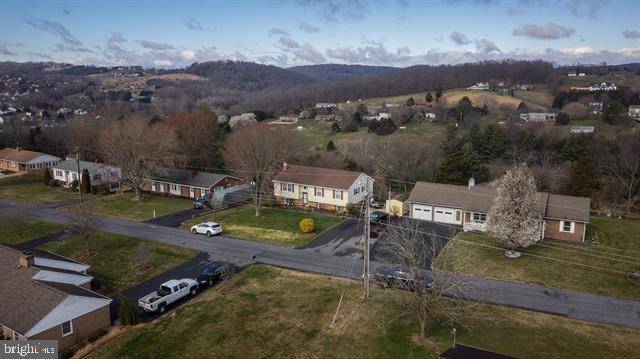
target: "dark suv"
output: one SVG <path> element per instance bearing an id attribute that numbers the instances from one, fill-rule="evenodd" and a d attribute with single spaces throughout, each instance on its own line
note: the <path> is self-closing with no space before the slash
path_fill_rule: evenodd
<path id="1" fill-rule="evenodd" d="M 197 282 L 201 285 L 205 284 L 212 285 L 216 282 L 222 280 L 226 280 L 230 278 L 240 270 L 235 264 L 224 262 L 213 262 L 208 266 L 199 274 L 197 278 Z"/>

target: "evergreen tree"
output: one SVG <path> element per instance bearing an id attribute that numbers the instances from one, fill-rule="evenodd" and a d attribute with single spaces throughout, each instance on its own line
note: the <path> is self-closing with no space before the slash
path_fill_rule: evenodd
<path id="1" fill-rule="evenodd" d="M 570 118 L 568 114 L 564 112 L 559 112 L 556 117 L 555 125 L 568 125 L 570 122 Z"/>
<path id="2" fill-rule="evenodd" d="M 622 113 L 624 110 L 624 106 L 621 102 L 616 100 L 611 103 L 604 109 L 603 114 L 603 120 L 608 123 L 614 123 L 618 114 Z"/>
<path id="3" fill-rule="evenodd" d="M 466 142 L 462 149 L 462 154 L 464 162 L 463 175 L 467 180 L 472 177 L 479 183 L 487 181 L 489 178 L 489 169 L 485 164 L 481 162 L 480 158 L 476 151 L 474 151 L 470 142 Z"/>
<path id="4" fill-rule="evenodd" d="M 433 101 L 433 97 L 430 91 L 426 93 L 425 100 L 427 103 L 431 103 Z"/>
<path id="5" fill-rule="evenodd" d="M 436 100 L 439 100 L 441 97 L 443 93 L 443 91 L 442 87 L 438 86 L 436 90 Z"/>
<path id="6" fill-rule="evenodd" d="M 52 178 L 50 169 L 45 169 L 44 172 L 44 181 L 45 185 L 49 185 L 50 182 Z"/>
<path id="7" fill-rule="evenodd" d="M 86 168 L 82 170 L 81 185 L 81 191 L 84 193 L 90 193 L 91 191 L 91 183 L 90 176 L 88 170 Z"/>
<path id="8" fill-rule="evenodd" d="M 361 103 L 356 106 L 356 111 L 360 113 L 362 115 L 366 115 L 368 114 L 368 110 L 366 105 L 363 103 Z"/>
<path id="9" fill-rule="evenodd" d="M 330 139 L 326 146 L 326 150 L 328 151 L 332 151 L 336 150 L 336 147 L 333 141 L 331 140 Z"/>
<path id="10" fill-rule="evenodd" d="M 331 127 L 331 131 L 336 133 L 341 131 L 341 127 L 339 123 L 335 122 L 333 122 Z"/>
<path id="11" fill-rule="evenodd" d="M 600 171 L 596 164 L 593 160 L 591 156 L 587 154 L 581 157 L 573 163 L 570 174 L 569 181 L 563 190 L 564 193 L 568 195 L 584 197 L 594 197 L 601 188 L 600 177 Z"/>
<path id="12" fill-rule="evenodd" d="M 353 115 L 352 117 L 352 121 L 359 125 L 362 124 L 363 120 L 362 121 L 362 116 L 360 112 L 356 111 Z"/>
<path id="13" fill-rule="evenodd" d="M 567 138 L 564 143 L 561 150 L 561 155 L 564 160 L 574 161 L 586 154 L 586 137 L 573 135 Z"/>
<path id="14" fill-rule="evenodd" d="M 136 309 L 129 298 L 125 296 L 121 296 L 120 316 L 120 320 L 122 325 L 135 325 L 140 322 L 140 318 L 138 313 Z"/>
<path id="15" fill-rule="evenodd" d="M 501 158 L 507 150 L 508 144 L 506 135 L 502 127 L 500 127 L 494 124 L 489 124 L 486 128 L 483 134 L 483 139 L 481 142 L 480 154 L 483 159 L 488 160 Z"/>
<path id="16" fill-rule="evenodd" d="M 472 103 L 468 96 L 464 96 L 459 100 L 457 105 L 456 108 L 458 115 L 461 114 L 465 114 L 471 110 L 472 108 Z"/>
<path id="17" fill-rule="evenodd" d="M 407 99 L 406 104 L 407 107 L 411 107 L 415 105 L 415 99 L 414 101 L 413 97 L 409 97 L 411 98 Z"/>
<path id="18" fill-rule="evenodd" d="M 471 144 L 472 147 L 474 151 L 476 151 L 480 153 L 481 150 L 484 146 L 483 140 L 484 140 L 482 133 L 482 132 L 478 123 L 475 123 L 470 129 L 468 135 L 468 140 Z"/>

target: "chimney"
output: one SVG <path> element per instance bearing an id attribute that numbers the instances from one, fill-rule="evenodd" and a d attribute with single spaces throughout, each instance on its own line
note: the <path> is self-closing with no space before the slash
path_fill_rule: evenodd
<path id="1" fill-rule="evenodd" d="M 16 147 L 16 151 L 19 152 L 22 150 L 22 147 Z"/>
<path id="2" fill-rule="evenodd" d="M 473 187 L 475 186 L 475 179 L 472 177 L 471 177 L 468 182 L 468 188 L 469 190 Z"/>
<path id="3" fill-rule="evenodd" d="M 283 171 L 287 171 L 289 167 L 288 163 L 284 162 L 283 165 Z"/>
<path id="4" fill-rule="evenodd" d="M 29 267 L 34 265 L 34 257 L 32 253 L 30 252 L 25 252 L 20 256 L 19 261 L 19 265 L 22 267 Z"/>

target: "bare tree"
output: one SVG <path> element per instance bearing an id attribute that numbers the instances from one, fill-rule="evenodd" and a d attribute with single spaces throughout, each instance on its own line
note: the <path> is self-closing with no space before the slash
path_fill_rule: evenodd
<path id="1" fill-rule="evenodd" d="M 618 143 L 613 152 L 603 163 L 603 169 L 606 174 L 616 179 L 617 184 L 622 188 L 626 202 L 625 207 L 626 212 L 629 213 L 640 197 L 640 135 L 636 134 L 625 134 L 616 139 Z"/>
<path id="2" fill-rule="evenodd" d="M 14 231 L 20 242 L 24 241 L 25 237 L 25 232 L 30 222 L 29 219 L 31 214 L 26 211 L 21 210 L 14 213 L 11 213 L 0 217 L 2 220 L 0 223 L 4 222 L 9 227 Z"/>
<path id="3" fill-rule="evenodd" d="M 201 168 L 208 166 L 212 163 L 212 159 L 216 154 L 215 150 L 217 143 L 220 139 L 220 132 L 213 114 L 208 114 L 202 111 L 194 111 L 190 112 L 183 112 L 172 115 L 163 122 L 176 132 L 177 151 L 182 155 L 186 166 L 195 166 Z"/>
<path id="4" fill-rule="evenodd" d="M 126 120 L 112 122 L 108 128 L 104 131 L 100 139 L 106 162 L 110 164 L 119 167 L 122 173 L 122 183 L 136 191 L 136 200 L 142 200 L 142 193 L 144 182 L 166 172 L 169 168 L 173 167 L 178 157 L 175 150 L 176 146 L 176 138 L 175 133 L 162 126 L 148 125 L 143 119 L 133 118 Z"/>
<path id="5" fill-rule="evenodd" d="M 81 240 L 85 242 L 86 257 L 91 254 L 89 240 L 99 229 L 102 223 L 102 219 L 94 213 L 89 211 L 86 204 L 83 204 L 77 209 L 69 211 L 70 223 L 71 223 L 69 228 L 71 232 L 76 234 Z"/>
<path id="6" fill-rule="evenodd" d="M 533 175 L 526 165 L 519 165 L 510 169 L 502 176 L 500 184 L 497 189 L 497 195 L 488 214 L 487 227 L 489 234 L 512 250 L 521 247 L 527 247 L 540 237 L 541 229 L 541 213 L 538 204 L 538 193 L 536 188 L 535 179 Z"/>
<path id="7" fill-rule="evenodd" d="M 231 171 L 237 176 L 252 184 L 252 194 L 256 210 L 256 217 L 259 217 L 263 196 L 272 190 L 271 179 L 280 169 L 281 164 L 297 156 L 301 138 L 293 130 L 270 126 L 260 123 L 241 127 L 233 132 L 227 140 L 224 147 L 223 156 Z"/>
<path id="8" fill-rule="evenodd" d="M 139 271 L 142 272 L 149 266 L 149 261 L 151 254 L 151 250 L 143 243 L 139 243 L 135 250 L 135 257 L 137 261 L 139 264 Z"/>
<path id="9" fill-rule="evenodd" d="M 470 309 L 478 303 L 472 300 L 476 289 L 464 277 L 455 274 L 461 272 L 464 261 L 452 256 L 445 255 L 438 259 L 438 265 L 434 264 L 447 241 L 442 240 L 434 233 L 430 234 L 422 231 L 419 221 L 404 218 L 397 225 L 389 226 L 380 240 L 380 250 L 384 260 L 401 266 L 407 275 L 405 280 L 394 280 L 391 284 L 407 290 L 406 295 L 399 295 L 398 299 L 411 316 L 415 317 L 420 327 L 420 338 L 424 340 L 428 337 L 427 328 L 428 322 L 437 318 L 445 321 L 452 326 L 467 327 L 461 319 L 468 318 Z"/>

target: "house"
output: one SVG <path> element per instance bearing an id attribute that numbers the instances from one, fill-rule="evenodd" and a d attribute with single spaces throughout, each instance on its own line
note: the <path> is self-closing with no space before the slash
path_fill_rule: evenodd
<path id="1" fill-rule="evenodd" d="M 616 91 L 617 89 L 615 83 L 611 83 L 604 82 L 600 83 L 596 83 L 589 86 L 589 91 L 593 92 L 600 91 Z"/>
<path id="2" fill-rule="evenodd" d="M 86 110 L 80 109 L 76 109 L 75 111 L 74 109 L 74 114 L 77 115 L 82 116 L 87 115 L 88 112 Z"/>
<path id="3" fill-rule="evenodd" d="M 628 111 L 628 116 L 633 118 L 637 120 L 635 121 L 640 121 L 640 105 L 630 105 Z"/>
<path id="4" fill-rule="evenodd" d="M 586 75 L 586 73 L 582 72 L 580 73 L 578 73 L 578 77 L 585 77 Z"/>
<path id="5" fill-rule="evenodd" d="M 53 179 L 62 183 L 66 187 L 70 187 L 73 181 L 81 181 L 81 174 L 86 168 L 90 178 L 91 187 L 94 188 L 105 185 L 110 193 L 120 188 L 121 172 L 118 167 L 93 162 L 81 161 L 78 162 L 74 159 L 68 158 L 52 168 L 53 174 Z M 80 173 L 78 173 L 78 165 L 80 168 Z"/>
<path id="6" fill-rule="evenodd" d="M 464 231 L 487 232 L 486 224 L 488 213 L 498 192 L 495 188 L 483 186 L 476 186 L 471 178 L 468 186 L 421 182 L 417 182 L 408 199 L 409 205 L 409 213 L 411 218 L 460 226 Z M 541 192 L 538 195 L 538 208 L 540 216 L 543 220 L 540 227 L 540 238 L 547 238 L 579 242 L 585 239 L 587 222 L 589 222 L 590 198 L 558 195 Z"/>
<path id="7" fill-rule="evenodd" d="M 378 117 L 378 120 L 389 119 L 391 119 L 391 113 L 387 112 L 380 112 L 377 117 Z"/>
<path id="8" fill-rule="evenodd" d="M 274 195 L 278 203 L 287 205 L 300 206 L 309 206 L 330 211 L 345 212 L 348 205 L 355 205 L 361 202 L 366 198 L 367 194 L 372 192 L 374 179 L 364 173 L 352 171 L 294 165 L 284 164 L 281 172 L 277 174 L 273 180 Z"/>
<path id="9" fill-rule="evenodd" d="M 397 217 L 401 217 L 408 213 L 408 204 L 406 201 L 409 196 L 405 193 L 400 193 L 389 197 L 385 202 L 385 211 L 389 214 Z"/>
<path id="10" fill-rule="evenodd" d="M 427 112 L 426 114 L 425 112 L 425 117 L 427 120 L 431 120 L 432 121 L 436 120 L 436 115 L 435 113 Z"/>
<path id="11" fill-rule="evenodd" d="M 535 90 L 536 86 L 532 84 L 519 84 L 515 87 L 518 89 L 526 91 L 530 91 Z"/>
<path id="12" fill-rule="evenodd" d="M 568 73 L 568 75 L 566 76 L 571 77 L 575 77 L 578 75 L 575 73 Z"/>
<path id="13" fill-rule="evenodd" d="M 555 122 L 556 118 L 556 114 L 554 113 L 524 113 L 520 114 L 520 119 L 526 122 Z"/>
<path id="14" fill-rule="evenodd" d="M 242 179 L 230 175 L 195 171 L 174 169 L 169 171 L 144 180 L 143 185 L 143 190 L 151 193 L 164 194 L 188 198 L 198 198 L 203 195 L 209 196 L 214 193 L 221 192 L 227 192 L 238 189 L 242 186 Z"/>
<path id="15" fill-rule="evenodd" d="M 329 115 L 316 115 L 315 117 L 315 121 L 318 122 L 334 123 L 335 122 L 339 123 L 343 121 L 343 119 L 341 116 L 337 116 L 332 114 L 327 114 Z"/>
<path id="16" fill-rule="evenodd" d="M 595 129 L 595 127 L 593 126 L 571 126 L 570 131 L 570 133 L 575 134 L 587 134 L 594 133 Z"/>
<path id="17" fill-rule="evenodd" d="M 487 83 L 479 82 L 474 85 L 467 88 L 467 89 L 472 90 L 489 90 L 490 88 L 490 87 L 489 83 Z"/>
<path id="18" fill-rule="evenodd" d="M 0 170 L 5 170 L 13 172 L 25 172 L 28 174 L 42 174 L 45 169 L 57 165 L 61 159 L 58 157 L 39 152 L 26 150 L 20 147 L 14 148 L 5 148 L 0 151 Z"/>
<path id="19" fill-rule="evenodd" d="M 333 103 L 316 103 L 315 107 L 318 108 L 333 108 L 337 107 L 337 104 Z"/>
<path id="20" fill-rule="evenodd" d="M 514 357 L 499 353 L 458 343 L 455 344 L 455 345 L 439 355 L 439 359 L 516 359 Z"/>
<path id="21" fill-rule="evenodd" d="M 0 285 L 0 329 L 6 337 L 16 340 L 58 340 L 59 351 L 68 348 L 85 339 L 100 333 L 109 327 L 111 323 L 109 306 L 112 300 L 91 290 L 91 276 L 87 275 L 88 265 L 49 252 L 37 250 L 22 250 L 18 247 L 4 245 L 0 245 L 0 271 L 2 278 Z"/>
<path id="22" fill-rule="evenodd" d="M 603 109 L 603 102 L 590 102 L 588 105 L 589 107 L 593 109 L 593 112 L 591 112 L 595 115 L 597 115 L 601 113 Z"/>

